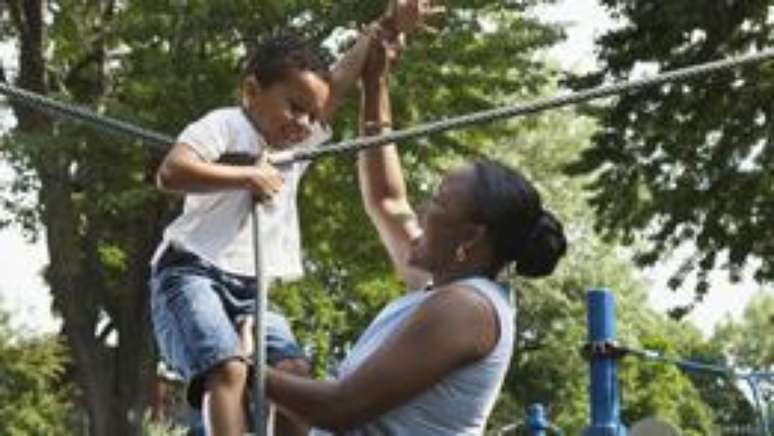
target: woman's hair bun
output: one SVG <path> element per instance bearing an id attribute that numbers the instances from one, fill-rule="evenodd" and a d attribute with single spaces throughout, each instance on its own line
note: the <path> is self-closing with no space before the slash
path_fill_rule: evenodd
<path id="1" fill-rule="evenodd" d="M 562 225 L 551 212 L 544 210 L 530 231 L 523 245 L 516 253 L 512 253 L 516 262 L 516 272 L 520 275 L 528 277 L 543 277 L 551 274 L 561 258 L 566 252 L 567 244 Z"/>

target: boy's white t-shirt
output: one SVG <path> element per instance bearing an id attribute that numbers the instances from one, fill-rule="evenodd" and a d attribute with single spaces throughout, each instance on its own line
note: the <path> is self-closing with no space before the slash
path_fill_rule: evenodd
<path id="1" fill-rule="evenodd" d="M 154 266 L 169 245 L 192 252 L 226 272 L 248 276 L 255 276 L 251 209 L 254 205 L 251 193 L 245 190 L 232 190 L 207 193 L 189 193 L 185 196 L 183 212 L 165 230 L 163 240 L 157 249 L 151 262 Z M 259 224 L 263 258 L 263 276 L 288 280 L 300 277 L 303 273 L 301 257 L 300 236 L 296 199 L 299 182 L 307 166 L 306 162 L 277 167 L 283 178 L 284 184 L 280 192 L 274 196 L 272 204 L 263 206 Z M 232 107 L 214 110 L 187 126 L 176 141 L 189 145 L 206 161 L 217 161 L 223 154 L 238 153 L 258 155 L 266 145 L 264 138 L 258 133 L 239 107 Z M 330 131 L 315 123 L 311 137 L 293 147 L 317 146 L 331 137 Z"/>

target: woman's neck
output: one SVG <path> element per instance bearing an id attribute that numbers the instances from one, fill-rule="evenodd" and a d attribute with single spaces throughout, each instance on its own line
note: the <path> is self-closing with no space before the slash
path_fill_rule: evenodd
<path id="1" fill-rule="evenodd" d="M 488 268 L 481 266 L 472 266 L 467 268 L 459 270 L 451 270 L 435 272 L 432 278 L 434 287 L 444 286 L 453 282 L 474 277 L 485 277 L 489 279 L 494 279 L 496 275 Z"/>

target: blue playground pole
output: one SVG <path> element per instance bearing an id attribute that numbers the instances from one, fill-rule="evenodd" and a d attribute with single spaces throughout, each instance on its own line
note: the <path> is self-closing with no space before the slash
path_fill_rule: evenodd
<path id="1" fill-rule="evenodd" d="M 545 410 L 542 404 L 537 403 L 529 406 L 526 421 L 526 426 L 528 430 L 528 434 L 531 436 L 546 436 L 546 432 L 550 427 L 545 415 Z"/>
<path id="2" fill-rule="evenodd" d="M 615 304 L 613 294 L 607 289 L 594 289 L 589 291 L 587 295 L 588 317 L 588 340 L 592 348 L 590 360 L 590 382 L 591 424 L 584 430 L 584 436 L 624 436 L 628 434 L 620 419 L 620 401 L 617 368 L 617 361 L 615 357 L 595 355 L 593 348 L 595 344 L 611 343 L 615 341 L 616 336 L 615 327 Z"/>

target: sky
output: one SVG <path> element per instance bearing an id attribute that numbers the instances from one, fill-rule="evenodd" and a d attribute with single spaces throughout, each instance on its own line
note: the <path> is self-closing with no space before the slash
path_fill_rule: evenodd
<path id="1" fill-rule="evenodd" d="M 60 324 L 50 315 L 51 297 L 40 273 L 43 267 L 48 261 L 47 252 L 42 242 L 31 244 L 24 238 L 18 228 L 12 227 L 0 231 L 0 306 L 11 313 L 11 325 L 16 329 L 33 334 L 41 332 L 54 332 Z M 13 70 L 16 62 L 13 56 L 13 48 L 7 45 L 0 45 L 0 61 L 6 69 Z M 0 191 L 13 177 L 13 173 L 4 162 L 0 162 Z M 8 111 L 0 111 L 0 130 L 8 129 L 14 122 Z M 0 210 L 0 220 L 7 217 Z"/>
<path id="2" fill-rule="evenodd" d="M 549 50 L 548 55 L 558 61 L 564 68 L 580 72 L 588 71 L 595 66 L 594 39 L 603 34 L 608 30 L 615 27 L 616 23 L 595 0 L 559 0 L 555 4 L 539 6 L 535 9 L 535 13 L 541 20 L 561 24 L 565 29 L 567 39 Z"/>
<path id="3" fill-rule="evenodd" d="M 47 253 L 42 243 L 28 244 L 16 229 L 11 229 L 0 231 L 0 306 L 11 312 L 13 326 L 31 333 L 56 331 L 58 323 L 50 314 L 51 299 L 40 275 L 41 268 L 47 261 Z M 594 39 L 616 24 L 594 0 L 562 0 L 553 5 L 539 8 L 536 13 L 544 20 L 566 24 L 567 40 L 547 53 L 564 67 L 580 71 L 588 70 L 594 67 Z M 713 290 L 705 300 L 688 318 L 699 327 L 705 335 L 709 335 L 717 323 L 727 317 L 739 319 L 745 306 L 757 292 L 774 292 L 772 289 L 760 290 L 758 286 L 747 279 L 736 285 L 729 284 L 723 273 L 713 275 Z M 650 284 L 649 302 L 654 309 L 664 311 L 676 305 L 690 302 L 693 296 L 690 282 L 682 292 L 673 292 L 667 289 L 666 284 L 670 272 L 674 271 L 679 259 L 679 252 L 677 259 L 644 271 L 644 275 Z M 7 182 L 13 174 L 0 161 L 0 185 Z M 9 49 L 0 47 L 0 58 L 5 66 L 14 62 L 8 56 Z M 0 123 L 8 123 L 7 117 L 0 115 Z"/>

